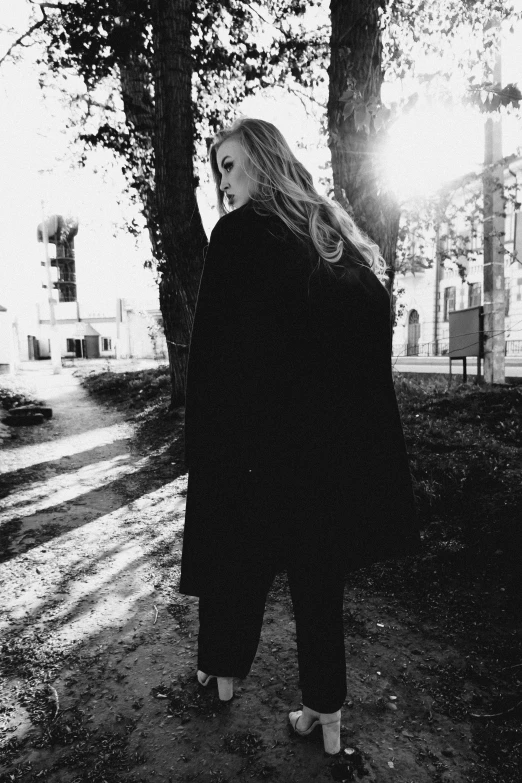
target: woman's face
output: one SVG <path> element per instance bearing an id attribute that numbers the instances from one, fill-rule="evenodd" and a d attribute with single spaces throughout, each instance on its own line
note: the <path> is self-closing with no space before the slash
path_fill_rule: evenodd
<path id="1" fill-rule="evenodd" d="M 249 179 L 244 167 L 244 163 L 245 157 L 243 149 L 238 139 L 234 138 L 230 138 L 223 142 L 219 147 L 216 154 L 217 165 L 221 176 L 220 189 L 225 193 L 230 207 L 237 208 L 247 203 L 250 197 L 248 187 L 249 183 Z"/>

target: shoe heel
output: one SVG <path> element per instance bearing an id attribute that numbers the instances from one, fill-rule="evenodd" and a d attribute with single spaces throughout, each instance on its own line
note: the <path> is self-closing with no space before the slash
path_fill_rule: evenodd
<path id="1" fill-rule="evenodd" d="M 217 679 L 219 699 L 223 701 L 229 701 L 233 696 L 233 678 L 218 677 Z"/>
<path id="2" fill-rule="evenodd" d="M 325 752 L 329 754 L 336 754 L 340 752 L 340 732 L 341 720 L 339 720 L 322 725 L 324 748 Z"/>

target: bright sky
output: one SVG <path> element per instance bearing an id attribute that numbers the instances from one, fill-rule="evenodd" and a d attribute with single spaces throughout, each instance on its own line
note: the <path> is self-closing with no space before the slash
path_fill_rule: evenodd
<path id="1" fill-rule="evenodd" d="M 101 153 L 91 158 L 86 169 L 75 168 L 71 134 L 65 130 L 66 108 L 52 95 L 44 97 L 38 86 L 37 72 L 32 62 L 36 51 L 27 49 L 23 60 L 15 65 L 6 62 L 0 69 L 0 178 L 3 184 L 0 196 L 0 300 L 35 302 L 41 297 L 39 261 L 42 249 L 36 241 L 36 226 L 41 220 L 43 198 L 48 213 L 76 214 L 81 222 L 76 242 L 78 291 L 81 299 L 92 305 L 102 298 L 112 300 L 117 296 L 153 299 L 157 294 L 152 272 L 143 269 L 143 261 L 151 255 L 145 231 L 138 245 L 122 227 L 129 212 L 124 198 L 120 206 L 123 178 L 117 167 L 111 165 L 105 174 L 101 171 L 109 159 Z M 392 130 L 384 164 L 391 182 L 401 197 L 429 192 L 444 182 L 476 168 L 483 158 L 483 117 L 462 109 L 449 110 L 422 102 L 408 117 L 398 121 Z M 271 98 L 256 97 L 248 99 L 241 109 L 244 114 L 261 117 L 277 124 L 318 183 L 321 172 L 320 167 L 329 154 L 324 138 L 318 145 L 318 121 L 308 118 L 299 98 L 276 91 Z M 503 82 L 522 82 L 522 60 L 519 55 L 522 32 L 521 28 L 505 42 L 503 53 Z M 0 10 L 0 25 L 22 31 L 26 27 L 27 5 L 25 0 L 11 0 Z M 521 122 L 513 117 L 504 121 L 504 154 L 515 152 L 522 139 Z M 199 197 L 206 230 L 210 230 L 217 217 L 212 204 L 212 191 L 208 190 Z M 13 36 L 0 35 L 0 52 L 4 51 Z"/>
<path id="2" fill-rule="evenodd" d="M 0 197 L 0 304 L 7 300 L 15 310 L 18 304 L 39 301 L 42 297 L 40 260 L 43 260 L 43 245 L 36 241 L 36 227 L 42 220 L 42 199 L 48 215 L 55 213 L 77 215 L 80 225 L 75 242 L 78 298 L 90 307 L 105 301 L 113 312 L 115 297 L 139 298 L 145 303 L 157 301 L 157 288 L 151 271 L 143 268 L 143 261 L 151 256 L 146 232 L 138 244 L 123 227 L 128 210 L 117 202 L 122 199 L 123 177 L 107 155 L 97 154 L 83 170 L 75 165 L 77 155 L 72 147 L 72 133 L 65 130 L 67 110 L 52 93 L 44 96 L 38 85 L 38 74 L 33 62 L 36 53 L 33 47 L 17 64 L 6 62 L 0 68 L 0 178 L 2 185 Z M 24 30 L 27 13 L 25 0 L 10 0 L 0 11 L 0 26 Z M 4 52 L 13 36 L 0 36 L 0 52 Z M 110 166 L 107 174 L 102 171 L 104 163 Z"/>
<path id="3" fill-rule="evenodd" d="M 428 194 L 447 182 L 478 168 L 483 161 L 484 153 L 484 123 L 485 115 L 460 105 L 451 108 L 433 100 L 421 99 L 413 111 L 395 122 L 389 134 L 388 145 L 383 163 L 393 188 L 401 198 Z M 522 42 L 522 24 L 518 24 L 513 33 L 505 30 L 502 43 L 502 84 L 515 83 L 522 89 L 522 60 L 520 53 Z M 511 113 L 502 119 L 503 141 L 503 154 L 508 155 L 522 150 L 522 121 L 520 113 Z M 400 99 L 401 85 L 384 85 L 383 100 L 389 102 Z M 419 72 L 429 73 L 441 66 L 433 57 L 424 63 L 417 63 Z M 463 78 L 457 73 L 454 78 L 456 89 L 463 90 Z M 407 85 L 410 94 L 415 90 L 415 85 Z"/>

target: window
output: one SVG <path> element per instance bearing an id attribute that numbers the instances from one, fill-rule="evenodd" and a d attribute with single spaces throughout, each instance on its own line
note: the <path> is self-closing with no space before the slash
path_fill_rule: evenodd
<path id="1" fill-rule="evenodd" d="M 111 338 L 102 338 L 102 350 L 104 351 L 108 351 L 112 350 L 112 342 Z"/>
<path id="2" fill-rule="evenodd" d="M 449 312 L 455 310 L 455 304 L 456 290 L 455 286 L 450 286 L 444 289 L 444 321 L 449 321 Z"/>
<path id="3" fill-rule="evenodd" d="M 59 302 L 72 302 L 76 301 L 76 286 L 73 284 L 67 284 L 61 283 L 58 288 L 59 292 Z"/>
<path id="4" fill-rule="evenodd" d="M 66 343 L 66 349 L 68 353 L 75 353 L 75 340 L 72 338 L 67 338 Z"/>
<path id="5" fill-rule="evenodd" d="M 471 283 L 468 287 L 468 307 L 475 307 L 481 304 L 482 291 L 482 287 L 480 283 Z"/>
<path id="6" fill-rule="evenodd" d="M 419 343 L 420 331 L 419 314 L 417 310 L 412 310 L 409 315 L 408 322 L 408 334 L 407 355 L 419 355 Z"/>
<path id="7" fill-rule="evenodd" d="M 505 315 L 507 316 L 509 315 L 510 301 L 510 278 L 505 278 Z"/>

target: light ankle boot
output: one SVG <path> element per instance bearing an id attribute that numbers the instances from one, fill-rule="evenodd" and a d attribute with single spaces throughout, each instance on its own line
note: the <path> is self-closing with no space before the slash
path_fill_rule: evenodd
<path id="1" fill-rule="evenodd" d="M 318 713 L 305 707 L 307 717 L 311 718 L 311 722 L 306 729 L 300 729 L 298 723 L 303 714 L 303 710 L 301 710 L 289 713 L 289 721 L 295 733 L 301 736 L 308 736 L 318 725 L 322 725 L 324 749 L 326 753 L 334 755 L 340 752 L 340 740 L 341 710 L 334 713 Z"/>
<path id="2" fill-rule="evenodd" d="M 233 696 L 233 678 L 218 677 L 217 680 L 219 699 L 222 701 L 229 701 Z"/>

